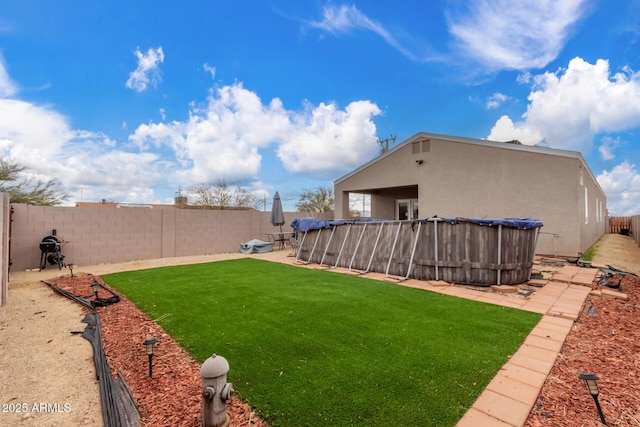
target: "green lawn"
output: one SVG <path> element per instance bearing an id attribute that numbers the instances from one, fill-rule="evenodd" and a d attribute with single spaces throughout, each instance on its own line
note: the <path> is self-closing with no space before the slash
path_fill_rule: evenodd
<path id="1" fill-rule="evenodd" d="M 253 406 L 261 417 L 273 426 L 342 426 L 353 425 L 454 426 L 498 370 L 517 349 L 541 317 L 537 314 L 461 299 L 373 280 L 252 259 L 228 261 L 136 271 L 102 276 L 106 282 L 124 294 L 153 319 L 166 315 L 158 323 L 201 363 L 214 352 L 228 359 L 231 367 L 228 378 L 239 395 Z"/>
<path id="2" fill-rule="evenodd" d="M 598 251 L 598 247 L 602 238 L 601 236 L 581 257 L 582 260 L 588 262 L 592 261 L 594 256 L 596 255 Z"/>

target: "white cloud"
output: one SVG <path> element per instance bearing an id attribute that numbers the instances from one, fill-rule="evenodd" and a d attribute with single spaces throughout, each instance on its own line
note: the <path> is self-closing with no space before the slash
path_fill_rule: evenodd
<path id="1" fill-rule="evenodd" d="M 125 153 L 117 149 L 117 143 L 103 134 L 87 131 L 71 129 L 68 119 L 49 106 L 40 106 L 17 99 L 5 98 L 14 91 L 0 91 L 0 155 L 15 160 L 28 168 L 29 175 L 42 180 L 57 179 L 70 189 L 82 185 L 91 185 L 93 190 L 99 189 L 102 194 L 96 194 L 95 198 L 110 197 L 117 192 L 124 197 L 136 187 L 152 184 L 155 178 L 151 176 L 158 173 L 148 166 L 158 158 L 155 154 Z M 6 81 L 10 81 L 7 74 Z"/>
<path id="2" fill-rule="evenodd" d="M 242 183 L 254 192 L 265 186 L 260 180 L 264 151 L 269 150 L 284 163 L 281 168 L 326 177 L 327 171 L 343 171 L 369 159 L 376 152 L 375 129 L 371 117 L 380 113 L 379 108 L 369 101 L 353 102 L 343 109 L 333 104 L 307 105 L 300 111 L 286 110 L 278 98 L 264 103 L 255 92 L 245 89 L 241 83 L 213 88 L 204 103 L 189 105 L 189 119 L 182 121 L 140 124 L 125 143 L 118 142 L 99 132 L 72 129 L 67 119 L 51 107 L 0 97 L 0 155 L 9 156 L 29 168 L 38 179 L 59 178 L 75 200 L 99 200 L 103 198 L 124 202 L 153 203 L 163 199 L 154 189 L 175 189 L 179 186 L 219 179 Z"/>
<path id="3" fill-rule="evenodd" d="M 289 128 L 288 115 L 277 98 L 268 105 L 264 105 L 255 93 L 243 88 L 242 84 L 220 87 L 208 97 L 208 104 L 201 108 L 192 108 L 189 120 L 185 122 L 178 122 L 141 125 L 129 139 L 143 148 L 151 144 L 170 147 L 179 162 L 190 167 L 190 179 L 196 182 L 204 182 L 223 178 L 231 181 L 251 179 L 259 172 L 262 158 L 258 150 L 277 140 Z"/>
<path id="4" fill-rule="evenodd" d="M 27 167 L 42 166 L 42 162 L 49 162 L 57 156 L 62 156 L 61 149 L 64 144 L 73 137 L 73 133 L 64 117 L 52 109 L 13 99 L 0 99 L 0 138 L 3 142 L 1 146 L 2 155 L 11 157 Z"/>
<path id="5" fill-rule="evenodd" d="M 11 80 L 4 64 L 2 55 L 0 55 L 0 98 L 7 97 L 14 95 L 17 91 L 15 84 Z"/>
<path id="6" fill-rule="evenodd" d="M 388 44 L 397 50 L 402 54 L 414 60 L 419 58 L 405 46 L 388 30 L 380 23 L 370 18 L 353 5 L 349 6 L 345 5 L 338 6 L 334 5 L 326 5 L 323 10 L 323 19 L 320 21 L 306 21 L 306 27 L 314 28 L 329 32 L 336 36 L 349 33 L 354 30 L 363 30 L 372 32 L 378 35 Z"/>
<path id="7" fill-rule="evenodd" d="M 157 185 L 161 180 L 161 174 L 169 172 L 168 166 L 164 168 L 157 154 L 148 152 L 142 153 L 117 150 L 106 150 L 98 145 L 90 147 L 86 142 L 82 144 L 82 149 L 73 150 L 61 166 L 64 171 L 65 182 L 72 184 L 80 184 L 108 188 L 121 193 L 125 193 L 135 187 L 145 187 L 149 188 Z"/>
<path id="8" fill-rule="evenodd" d="M 528 84 L 532 81 L 532 76 L 531 72 L 527 71 L 524 72 L 519 74 L 516 79 L 516 82 L 520 84 Z"/>
<path id="9" fill-rule="evenodd" d="M 210 74 L 212 79 L 215 79 L 216 69 L 215 67 L 211 66 L 209 66 L 206 62 L 204 65 L 204 70 Z"/>
<path id="10" fill-rule="evenodd" d="M 137 69 L 131 72 L 129 78 L 125 86 L 138 92 L 142 92 L 146 90 L 149 85 L 156 87 L 161 80 L 161 75 L 159 67 L 159 64 L 164 62 L 164 53 L 162 47 L 159 47 L 155 49 L 149 48 L 145 56 L 138 48 L 134 53 L 138 59 Z"/>
<path id="11" fill-rule="evenodd" d="M 277 97 L 265 105 L 255 93 L 238 84 L 218 88 L 209 95 L 207 105 L 201 108 L 193 107 L 188 121 L 140 125 L 129 139 L 144 151 L 152 146 L 170 148 L 181 167 L 189 169 L 183 178 L 188 182 L 204 182 L 223 178 L 230 181 L 255 179 L 260 170 L 262 161 L 261 150 L 275 145 L 283 167 L 289 171 L 323 175 L 336 171 L 343 171 L 369 159 L 376 152 L 375 126 L 371 120 L 372 116 L 380 114 L 379 108 L 369 101 L 352 102 L 342 111 L 334 104 L 321 104 L 315 107 L 309 105 L 303 112 L 287 111 Z"/>
<path id="12" fill-rule="evenodd" d="M 487 110 L 488 109 L 493 109 L 497 108 L 510 98 L 502 93 L 496 92 L 488 98 L 486 105 Z"/>
<path id="13" fill-rule="evenodd" d="M 589 7 L 588 0 L 524 0 L 515 2 L 511 0 L 456 0 L 448 2 L 445 15 L 451 39 L 449 52 L 436 52 L 427 40 L 421 40 L 414 29 L 406 30 L 395 28 L 391 30 L 382 23 L 368 16 L 354 5 L 344 5 L 327 4 L 323 9 L 322 19 L 304 21 L 303 30 L 311 28 L 329 33 L 337 37 L 360 30 L 371 32 L 379 36 L 389 45 L 411 60 L 423 62 L 439 62 L 451 66 L 464 66 L 464 73 L 468 76 L 489 73 L 505 69 L 526 71 L 520 77 L 527 80 L 526 70 L 544 67 L 557 57 L 569 38 L 573 27 L 586 13 Z M 473 63 L 473 68 L 469 68 L 469 63 Z"/>
<path id="14" fill-rule="evenodd" d="M 587 152 L 591 150 L 594 135 L 601 132 L 613 132 L 633 128 L 640 125 L 640 75 L 627 70 L 610 75 L 608 60 L 599 60 L 593 65 L 580 58 L 575 58 L 569 62 L 568 68 L 554 73 L 548 72 L 533 77 L 533 87 L 528 97 L 529 103 L 527 110 L 522 116 L 523 120 L 514 123 L 509 117 L 503 116 L 495 124 L 488 139 L 499 140 L 520 139 L 522 143 L 535 144 L 543 141 L 551 147 Z"/>
<path id="15" fill-rule="evenodd" d="M 376 128 L 371 117 L 381 114 L 380 109 L 374 104 L 369 101 L 357 101 L 348 105 L 344 111 L 339 111 L 334 103 L 326 105 L 322 103 L 317 107 L 296 118 L 296 129 L 284 138 L 284 143 L 279 147 L 278 155 L 286 169 L 293 172 L 333 172 L 355 167 L 375 154 L 378 149 L 376 134 Z"/>
<path id="16" fill-rule="evenodd" d="M 517 140 L 522 143 L 528 145 L 538 145 L 543 139 L 543 137 L 539 130 L 532 126 L 528 126 L 524 123 L 515 124 L 507 115 L 502 115 L 497 121 L 491 130 L 491 134 L 486 139 L 496 141 L 506 141 Z"/>
<path id="17" fill-rule="evenodd" d="M 316 28 L 330 32 L 334 34 L 347 33 L 354 29 L 363 29 L 371 31 L 378 34 L 385 39 L 392 38 L 382 25 L 369 18 L 356 7 L 352 5 L 350 6 L 343 5 L 339 6 L 331 5 L 326 5 L 323 10 L 323 21 L 310 21 L 306 23 L 310 27 Z"/>
<path id="18" fill-rule="evenodd" d="M 640 175 L 636 169 L 636 165 L 626 161 L 614 167 L 610 172 L 605 170 L 596 178 L 607 195 L 607 206 L 612 216 L 626 216 L 637 215 L 640 210 Z"/>
<path id="19" fill-rule="evenodd" d="M 609 136 L 604 136 L 601 140 L 601 144 L 598 149 L 600 153 L 603 160 L 611 160 L 615 158 L 613 151 L 620 145 L 620 138 L 613 138 Z"/>
<path id="20" fill-rule="evenodd" d="M 66 118 L 50 108 L 12 99 L 0 99 L 0 155 L 11 158 L 29 168 L 29 173 L 36 179 L 47 180 L 55 178 L 68 188 L 71 194 L 77 193 L 77 201 L 81 198 L 78 186 L 91 186 L 81 192 L 85 201 L 89 195 L 94 201 L 103 198 L 139 201 L 136 194 L 141 194 L 141 188 L 150 188 L 158 183 L 159 178 L 171 171 L 163 167 L 157 155 L 152 153 L 135 153 L 120 151 L 115 141 L 100 133 L 71 129 Z"/>
<path id="21" fill-rule="evenodd" d="M 450 7 L 447 16 L 449 30 L 454 39 L 454 44 L 463 56 L 473 59 L 490 70 L 508 69 L 525 70 L 531 68 L 541 68 L 557 57 L 568 37 L 572 25 L 581 18 L 584 10 L 584 0 L 527 0 L 523 1 L 501 0 L 476 0 L 462 3 L 458 2 L 453 5 L 461 5 L 456 10 Z"/>

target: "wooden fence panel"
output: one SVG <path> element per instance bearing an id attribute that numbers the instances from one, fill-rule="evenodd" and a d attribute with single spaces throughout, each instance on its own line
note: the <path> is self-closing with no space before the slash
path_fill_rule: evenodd
<path id="1" fill-rule="evenodd" d="M 627 235 L 631 234 L 631 217 L 609 217 L 609 233 L 614 234 L 622 234 Z"/>
<path id="2" fill-rule="evenodd" d="M 636 215 L 636 216 L 631 217 L 631 233 L 637 245 L 640 247 L 640 215 Z"/>

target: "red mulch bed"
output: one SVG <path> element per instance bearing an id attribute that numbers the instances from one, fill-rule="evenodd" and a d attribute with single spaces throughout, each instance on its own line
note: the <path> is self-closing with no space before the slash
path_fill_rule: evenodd
<path id="1" fill-rule="evenodd" d="M 581 372 L 591 372 L 599 377 L 600 403 L 609 426 L 640 426 L 640 279 L 626 275 L 621 281 L 621 291 L 628 295 L 627 301 L 599 296 L 590 296 L 583 312 L 566 341 L 564 347 L 542 389 L 537 402 L 525 423 L 525 427 L 554 426 L 600 426 L 599 419 L 593 400 L 578 377 Z M 104 348 L 112 372 L 119 370 L 128 383 L 138 404 L 142 426 L 201 426 L 201 395 L 200 364 L 194 359 L 154 322 L 125 297 L 119 303 L 98 309 L 101 318 Z M 232 426 L 266 426 L 245 403 L 234 397 L 228 409 Z M 77 275 L 73 277 L 62 277 L 51 281 L 63 289 L 78 295 L 91 294 L 89 285 L 95 277 L 91 275 Z M 148 377 L 148 360 L 141 343 L 148 337 L 155 337 L 160 340 L 153 361 L 153 378 Z M 100 297 L 108 297 L 107 292 L 101 291 Z"/>
<path id="2" fill-rule="evenodd" d="M 97 309 L 100 317 L 104 351 L 114 377 L 118 369 L 127 382 L 137 403 L 140 413 L 142 426 L 201 426 L 202 388 L 199 363 L 181 347 L 159 326 L 125 297 L 121 295 L 121 302 Z M 248 405 L 234 396 L 228 406 L 227 414 L 231 417 L 230 426 L 243 426 L 262 427 L 267 426 L 254 413 Z M 86 274 L 80 274 L 73 277 L 62 277 L 48 281 L 64 290 L 80 296 L 91 294 L 90 284 L 95 278 L 102 283 L 98 277 Z M 153 359 L 153 377 L 149 379 L 148 358 L 144 350 L 143 341 L 151 336 L 159 339 Z M 99 290 L 99 297 L 106 298 L 111 296 L 107 291 Z M 232 377 L 227 380 L 232 383 Z"/>
<path id="3" fill-rule="evenodd" d="M 614 299 L 601 296 L 590 296 L 580 317 L 566 341 L 564 347 L 542 389 L 537 402 L 525 423 L 525 427 L 554 426 L 601 426 L 594 401 L 578 377 L 580 373 L 589 372 L 599 376 L 598 386 L 600 390 L 599 401 L 608 426 L 640 426 L 640 279 L 628 275 L 622 279 L 620 291 L 629 295 L 627 300 Z M 593 289 L 604 289 L 597 285 Z"/>

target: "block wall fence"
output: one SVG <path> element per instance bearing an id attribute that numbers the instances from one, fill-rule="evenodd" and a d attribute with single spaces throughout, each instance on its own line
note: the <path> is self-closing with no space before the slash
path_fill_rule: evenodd
<path id="1" fill-rule="evenodd" d="M 72 263 L 81 266 L 159 258 L 238 252 L 240 243 L 253 239 L 268 240 L 266 233 L 278 231 L 270 222 L 270 212 L 225 210 L 219 211 L 166 208 L 162 209 L 93 207 L 48 207 L 19 204 L 10 204 L 8 195 L 0 192 L 0 222 L 2 229 L 0 240 L 0 307 L 7 302 L 9 270 L 16 271 L 38 268 L 41 254 L 39 243 L 55 229 L 59 238 L 63 240 L 62 252 L 65 256 L 65 263 Z M 640 215 L 631 217 L 632 237 L 640 247 Z M 286 224 L 282 230 L 289 230 L 292 219 L 308 216 L 298 212 L 285 212 Z M 333 213 L 314 213 L 315 218 L 333 220 Z M 53 265 L 46 268 L 58 268 Z"/>
<path id="2" fill-rule="evenodd" d="M 0 234 L 0 307 L 5 305 L 7 303 L 8 293 L 9 252 L 10 214 L 10 201 L 8 193 L 0 193 L 0 224 L 2 227 L 2 231 Z"/>
<path id="3" fill-rule="evenodd" d="M 143 208 L 79 207 L 53 207 L 12 204 L 10 247 L 11 272 L 39 268 L 41 253 L 39 246 L 44 237 L 52 234 L 55 229 L 57 237 L 63 241 L 61 248 L 65 263 L 71 263 L 82 266 L 160 258 L 215 254 L 238 251 L 240 243 L 253 239 L 268 241 L 267 233 L 279 230 L 270 224 L 270 212 L 243 210 L 203 210 L 168 208 L 154 209 Z M 285 212 L 286 223 L 282 231 L 291 231 L 290 223 L 294 218 L 305 217 L 305 213 Z M 322 214 L 314 213 L 315 218 L 332 219 L 334 213 Z M 47 268 L 58 268 L 47 264 Z"/>

